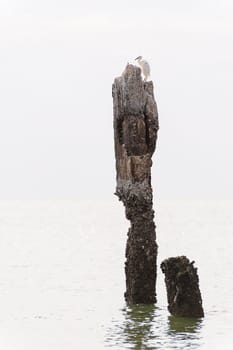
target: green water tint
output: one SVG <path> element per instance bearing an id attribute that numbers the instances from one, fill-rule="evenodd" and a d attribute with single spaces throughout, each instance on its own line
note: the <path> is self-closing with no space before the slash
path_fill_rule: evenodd
<path id="1" fill-rule="evenodd" d="M 201 327 L 202 321 L 202 319 L 197 318 L 177 317 L 173 316 L 169 316 L 168 319 L 168 323 L 170 331 L 175 333 L 179 332 L 184 333 L 195 333 L 199 331 Z"/>
<path id="2" fill-rule="evenodd" d="M 201 328 L 202 319 L 167 316 L 165 310 L 157 307 L 154 305 L 133 305 L 125 307 L 122 311 L 123 317 L 123 322 L 121 322 L 116 325 L 110 331 L 107 343 L 112 347 L 139 350 L 170 349 L 195 349 L 198 343 L 200 346 L 200 336 L 199 332 Z"/>
<path id="3" fill-rule="evenodd" d="M 129 345 L 128 347 L 136 350 L 143 349 L 154 349 L 149 344 L 150 342 L 156 338 L 156 337 L 153 331 L 153 326 L 156 321 L 156 307 L 153 305 L 133 305 L 127 307 L 123 310 L 123 314 L 125 319 L 123 327 L 123 333 L 124 343 Z"/>

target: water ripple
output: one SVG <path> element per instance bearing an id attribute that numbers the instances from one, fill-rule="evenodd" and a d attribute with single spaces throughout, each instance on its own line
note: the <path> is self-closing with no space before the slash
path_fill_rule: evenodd
<path id="1" fill-rule="evenodd" d="M 142 349 L 195 349 L 200 346 L 201 337 L 200 336 L 200 330 L 202 326 L 202 321 L 199 319 L 193 319 L 170 316 L 167 316 L 167 312 L 165 309 L 159 308 L 153 305 L 136 305 L 132 306 L 128 306 L 121 310 L 123 318 L 120 322 L 115 320 L 112 321 L 112 326 L 107 331 L 105 342 L 105 347 L 110 348 L 133 349 L 137 350 Z"/>

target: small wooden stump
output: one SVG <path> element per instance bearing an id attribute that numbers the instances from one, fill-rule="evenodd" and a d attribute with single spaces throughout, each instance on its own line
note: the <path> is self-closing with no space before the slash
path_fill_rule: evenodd
<path id="1" fill-rule="evenodd" d="M 194 261 L 190 262 L 188 258 L 184 256 L 174 257 L 165 260 L 161 263 L 161 267 L 162 271 L 165 275 L 165 281 L 167 292 L 168 305 L 168 309 L 171 314 L 176 316 L 195 317 L 204 317 L 204 313 L 202 305 L 202 300 L 200 291 L 199 286 L 199 280 L 197 272 L 197 268 L 193 268 Z"/>

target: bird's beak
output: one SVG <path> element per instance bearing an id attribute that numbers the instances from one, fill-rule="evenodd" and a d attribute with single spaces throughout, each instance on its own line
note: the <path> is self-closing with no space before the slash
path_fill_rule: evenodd
<path id="1" fill-rule="evenodd" d="M 140 56 L 137 56 L 139 57 L 135 58 L 136 61 Z"/>

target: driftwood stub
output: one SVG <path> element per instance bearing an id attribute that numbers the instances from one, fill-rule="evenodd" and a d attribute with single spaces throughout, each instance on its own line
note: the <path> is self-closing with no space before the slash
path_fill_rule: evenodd
<path id="1" fill-rule="evenodd" d="M 180 256 L 178 257 L 172 257 L 163 261 L 161 264 L 161 269 L 165 276 L 165 282 L 167 291 L 168 309 L 171 314 L 176 316 L 195 317 L 204 317 L 204 313 L 202 305 L 202 300 L 200 291 L 199 286 L 199 278 L 197 272 L 197 268 L 194 267 L 194 261 L 190 262 L 186 256 Z"/>

